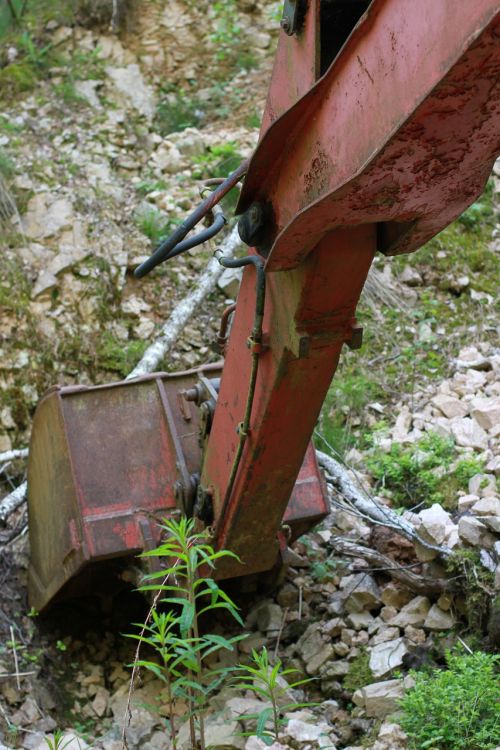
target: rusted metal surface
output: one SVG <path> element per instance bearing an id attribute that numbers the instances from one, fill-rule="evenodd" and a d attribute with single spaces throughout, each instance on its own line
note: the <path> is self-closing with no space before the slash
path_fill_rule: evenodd
<path id="1" fill-rule="evenodd" d="M 28 466 L 28 498 L 31 550 L 29 595 L 32 606 L 41 610 L 61 587 L 85 565 L 99 560 L 133 554 L 159 542 L 157 519 L 176 511 L 175 481 L 184 479 L 199 469 L 200 453 L 198 442 L 198 411 L 194 405 L 186 403 L 190 418 L 179 408 L 177 393 L 196 382 L 197 372 L 172 376 L 160 373 L 131 381 L 91 388 L 72 387 L 52 389 L 39 404 L 34 420 Z"/>
<path id="2" fill-rule="evenodd" d="M 239 553 L 244 566 L 226 560 L 222 574 L 227 577 L 271 568 L 277 556 L 282 517 L 328 387 L 335 372 L 343 343 L 359 344 L 359 329 L 355 321 L 356 305 L 375 251 L 396 252 L 413 250 L 455 218 L 481 192 L 499 148 L 498 92 L 500 61 L 497 0 L 459 0 L 374 0 L 365 14 L 355 19 L 355 29 L 324 76 L 315 85 L 322 59 L 320 44 L 330 30 L 317 27 L 323 18 L 320 2 L 309 2 L 304 31 L 296 36 L 281 35 L 259 146 L 250 163 L 239 206 L 267 216 L 268 235 L 252 226 L 253 232 L 266 238 L 258 247 L 267 258 L 267 297 L 263 331 L 268 348 L 262 352 L 249 433 L 230 499 L 225 497 L 238 444 L 237 429 L 245 409 L 245 385 L 250 376 L 251 358 L 245 343 L 251 329 L 255 302 L 253 272 L 246 269 L 237 302 L 217 404 L 200 482 L 212 493 L 217 544 Z"/>
<path id="3" fill-rule="evenodd" d="M 229 560 L 219 574 L 227 577 L 267 570 L 273 567 L 278 553 L 277 534 L 326 393 L 336 368 L 343 343 L 352 339 L 356 304 L 375 252 L 376 234 L 373 225 L 349 230 L 339 230 L 325 238 L 300 267 L 288 272 L 267 275 L 266 305 L 263 328 L 268 346 L 261 354 L 249 432 L 231 497 L 226 501 L 226 491 L 239 442 L 237 428 L 243 418 L 251 369 L 251 355 L 246 343 L 252 325 L 255 306 L 255 272 L 250 268 L 245 270 L 228 345 L 216 410 L 206 452 L 201 484 L 213 491 L 217 545 L 235 551 L 244 562 L 241 567 Z"/>
<path id="4" fill-rule="evenodd" d="M 196 390 L 198 381 L 213 382 L 221 373 L 217 365 L 173 375 L 162 373 L 104 386 L 53 388 L 40 402 L 34 420 L 28 466 L 28 498 L 31 552 L 29 579 L 30 605 L 41 611 L 65 586 L 71 595 L 78 593 L 78 584 L 67 587 L 68 582 L 78 574 L 80 582 L 95 586 L 99 578 L 95 563 L 131 557 L 160 543 L 159 519 L 178 511 L 190 513 L 196 491 L 195 475 L 200 470 L 202 449 L 199 438 L 200 412 L 196 403 L 184 396 Z M 311 503 L 316 507 L 316 516 L 321 514 L 323 498 L 319 471 L 308 457 L 287 517 L 292 528 L 302 527 L 310 521 Z"/>
<path id="5" fill-rule="evenodd" d="M 375 0 L 324 77 L 268 129 L 252 159 L 238 208 L 244 210 L 255 201 L 272 204 L 276 227 L 266 270 L 273 271 L 296 267 L 325 234 L 337 227 L 372 223 L 378 225 L 377 248 L 390 254 L 413 251 L 455 219 L 482 191 L 500 147 L 500 10 L 497 0 L 462 0 L 450 4 L 449 0 Z M 271 91 L 280 91 L 279 110 L 293 70 L 293 63 L 277 68 Z"/>

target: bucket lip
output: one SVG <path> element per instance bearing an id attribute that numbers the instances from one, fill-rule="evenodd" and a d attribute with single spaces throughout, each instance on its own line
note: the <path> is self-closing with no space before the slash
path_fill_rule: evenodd
<path id="1" fill-rule="evenodd" d="M 96 385 L 87 385 L 77 384 L 63 386 L 65 385 L 56 384 L 50 387 L 42 396 L 39 403 L 40 404 L 46 399 L 57 393 L 60 397 L 88 391 L 102 390 L 112 388 L 124 387 L 144 382 L 148 382 L 159 379 L 173 379 L 179 377 L 194 375 L 198 374 L 220 372 L 223 367 L 223 360 L 193 368 L 187 370 L 172 372 L 159 371 L 138 376 L 133 378 Z"/>

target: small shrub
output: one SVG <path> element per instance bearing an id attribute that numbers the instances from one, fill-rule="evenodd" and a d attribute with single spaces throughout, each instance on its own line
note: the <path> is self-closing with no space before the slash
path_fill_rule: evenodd
<path id="1" fill-rule="evenodd" d="M 428 506 L 438 502 L 450 511 L 456 508 L 456 495 L 459 490 L 467 490 L 470 478 L 484 469 L 484 462 L 475 458 L 467 458 L 456 461 L 456 453 L 454 442 L 450 439 L 442 438 L 435 434 L 429 433 L 414 445 L 405 447 L 394 442 L 389 453 L 374 452 L 367 462 L 368 468 L 380 485 L 392 493 L 394 500 L 403 507 L 411 508 L 422 505 Z"/>
<path id="2" fill-rule="evenodd" d="M 499 656 L 478 652 L 471 655 L 447 655 L 447 669 L 433 671 L 430 675 L 426 673 L 414 673 L 415 685 L 400 702 L 403 713 L 400 723 L 409 738 L 409 750 L 492 750 L 498 745 L 500 721 L 499 704 L 500 687 L 498 674 Z"/>
<path id="3" fill-rule="evenodd" d="M 310 682 L 312 678 L 301 679 L 291 683 L 286 682 L 287 677 L 298 671 L 294 669 L 283 669 L 281 660 L 277 658 L 274 666 L 270 661 L 267 649 L 264 647 L 260 653 L 252 650 L 252 664 L 237 666 L 235 683 L 237 688 L 248 690 L 268 704 L 260 713 L 247 715 L 239 718 L 255 720 L 255 731 L 247 732 L 243 736 L 256 736 L 267 745 L 271 745 L 275 742 L 279 742 L 282 728 L 289 722 L 286 713 L 311 704 L 307 703 L 288 702 L 283 705 L 283 698 L 286 698 L 287 691 Z"/>
<path id="4" fill-rule="evenodd" d="M 149 238 L 154 245 L 158 244 L 171 233 L 174 223 L 163 215 L 154 206 L 142 205 L 136 212 L 134 217 L 136 226 L 145 236 Z"/>
<path id="5" fill-rule="evenodd" d="M 479 232 L 482 226 L 486 223 L 490 223 L 494 224 L 495 218 L 495 211 L 493 205 L 494 180 L 490 179 L 487 184 L 485 191 L 479 200 L 474 203 L 459 217 L 458 221 L 466 230 L 474 232 Z"/>
<path id="6" fill-rule="evenodd" d="M 166 135 L 184 130 L 188 127 L 196 127 L 200 125 L 204 118 L 204 114 L 203 109 L 198 101 L 181 90 L 179 93 L 167 92 L 158 105 L 155 118 L 155 124 L 158 130 L 161 135 Z"/>
<path id="7" fill-rule="evenodd" d="M 486 626 L 493 594 L 494 584 L 492 573 L 484 567 L 480 560 L 479 554 L 476 550 L 458 549 L 448 559 L 446 565 L 449 574 L 457 578 L 463 592 L 463 598 L 465 603 L 467 620 L 469 627 L 473 632 L 482 633 Z"/>
<path id="8" fill-rule="evenodd" d="M 375 679 L 369 667 L 370 656 L 364 649 L 350 663 L 349 671 L 344 678 L 343 683 L 344 688 L 353 693 L 357 690 L 369 684 L 373 683 Z"/>

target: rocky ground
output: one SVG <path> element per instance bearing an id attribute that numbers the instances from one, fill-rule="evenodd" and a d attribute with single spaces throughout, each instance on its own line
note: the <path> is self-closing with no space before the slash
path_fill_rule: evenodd
<path id="1" fill-rule="evenodd" d="M 488 197 L 413 259 L 377 260 L 371 290 L 360 309 L 367 333 L 364 353 L 347 353 L 318 425 L 318 448 L 342 451 L 351 479 L 380 505 L 397 508 L 425 540 L 446 551 L 440 555 L 362 517 L 344 500 L 334 479 L 329 483 L 332 512 L 319 529 L 295 544 L 296 560 L 279 591 L 268 598 L 252 596 L 240 601 L 248 634 L 228 663 L 246 659 L 251 650 L 265 646 L 301 675 L 313 678 L 306 690 L 291 691 L 294 702 L 312 701 L 315 705 L 293 711 L 282 734 L 281 747 L 402 750 L 409 746 L 398 722 L 398 700 L 412 685 L 411 669 L 443 664 L 444 650 L 460 642 L 470 649 L 497 647 L 499 637 L 498 610 L 492 604 L 500 586 L 500 502 L 498 496 L 500 412 L 500 354 L 494 294 L 499 275 L 499 242 L 495 222 L 496 176 Z M 50 19 L 43 30 L 62 57 L 50 60 L 30 90 L 9 95 L 0 115 L 0 164 L 3 267 L 0 272 L 0 454 L 28 445 L 32 413 L 43 391 L 53 383 L 100 383 L 125 377 L 204 266 L 214 248 L 192 251 L 139 283 L 130 274 L 161 237 L 198 202 L 200 180 L 230 172 L 255 146 L 275 39 L 277 3 L 239 2 L 233 21 L 195 3 L 136 3 L 117 36 L 94 19 L 73 26 Z M 65 730 L 68 750 L 87 747 L 119 750 L 135 645 L 122 635 L 145 616 L 146 605 L 139 595 L 124 590 L 106 613 L 93 599 L 61 604 L 43 619 L 28 608 L 25 590 L 29 550 L 25 509 L 21 506 L 0 529 L 0 746 L 43 750 L 57 728 Z M 187 327 L 162 368 L 175 369 L 210 361 L 221 309 L 238 291 L 232 278 L 213 294 Z M 157 750 L 166 747 L 164 685 L 146 672 L 136 686 L 126 734 L 129 749 Z M 254 696 L 225 688 L 211 703 L 206 742 L 215 748 L 261 749 L 261 740 L 240 736 L 254 725 L 241 717 L 258 709 Z M 367 545 L 421 580 L 419 588 L 396 579 L 389 568 L 339 553 L 340 538 Z M 23 480 L 26 465 L 22 460 L 2 463 L 0 498 Z M 23 56 L 14 44 L 9 53 L 14 66 Z"/>

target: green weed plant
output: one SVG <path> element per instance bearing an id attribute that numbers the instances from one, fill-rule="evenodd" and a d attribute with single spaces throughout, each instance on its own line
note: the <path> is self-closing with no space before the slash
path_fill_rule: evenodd
<path id="1" fill-rule="evenodd" d="M 403 714 L 399 722 L 409 738 L 409 750 L 493 750 L 500 743 L 500 683 L 499 676 L 500 656 L 478 652 L 471 655 L 447 654 L 447 669 L 436 669 L 429 673 L 421 672 L 413 673 L 416 685 L 405 695 L 400 704 Z"/>
<path id="2" fill-rule="evenodd" d="M 235 643 L 246 636 L 242 635 L 226 638 L 219 634 L 202 632 L 199 625 L 201 616 L 223 610 L 236 622 L 243 625 L 235 604 L 209 575 L 217 561 L 223 558 L 237 556 L 227 550 L 215 551 L 209 543 L 206 532 L 196 532 L 193 519 L 180 518 L 180 520 L 166 519 L 161 527 L 167 536 L 166 541 L 154 550 L 143 553 L 143 557 L 161 561 L 162 569 L 147 575 L 140 590 L 154 595 L 154 602 L 148 622 L 139 625 L 141 632 L 130 636 L 151 647 L 156 653 L 156 660 L 139 658 L 136 664 L 149 670 L 164 682 L 166 687 L 169 722 L 173 749 L 177 747 L 178 729 L 174 711 L 174 700 L 181 699 L 187 703 L 191 747 L 206 750 L 204 720 L 210 696 L 220 687 L 227 676 L 227 670 L 210 668 L 207 663 L 222 650 L 233 651 Z"/>
<path id="3" fill-rule="evenodd" d="M 311 678 L 300 679 L 290 683 L 286 682 L 288 677 L 298 672 L 294 669 L 284 669 L 280 658 L 272 664 L 267 650 L 265 646 L 260 653 L 253 649 L 250 665 L 241 665 L 236 668 L 234 681 L 236 688 L 247 690 L 265 702 L 265 707 L 258 713 L 250 714 L 240 717 L 244 720 L 253 720 L 255 724 L 255 730 L 243 733 L 243 736 L 256 736 L 269 746 L 275 742 L 279 742 L 288 721 L 286 713 L 313 704 L 287 701 L 287 691 L 311 682 Z"/>

